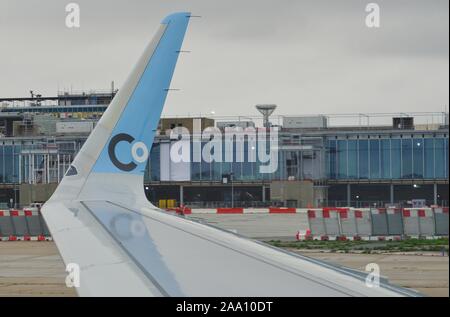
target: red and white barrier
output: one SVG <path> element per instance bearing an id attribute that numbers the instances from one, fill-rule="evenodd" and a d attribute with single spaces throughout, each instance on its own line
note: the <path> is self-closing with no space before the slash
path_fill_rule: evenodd
<path id="1" fill-rule="evenodd" d="M 260 208 L 244 208 L 236 207 L 234 208 L 209 208 L 211 209 L 201 208 L 191 209 L 191 214 L 289 214 L 306 213 L 307 209 L 293 208 L 278 207 Z"/>
<path id="2" fill-rule="evenodd" d="M 371 213 L 370 208 L 357 208 L 359 209 L 354 209 L 354 212 L 356 224 L 357 228 L 358 236 L 362 238 L 367 237 L 372 235 L 372 226 Z"/>
<path id="3" fill-rule="evenodd" d="M 325 227 L 325 234 L 328 236 L 334 236 L 338 237 L 341 235 L 341 231 L 339 218 L 339 214 L 342 212 L 348 212 L 348 208 L 323 208 L 323 216 Z"/>
<path id="4" fill-rule="evenodd" d="M 312 237 L 311 230 L 309 229 L 305 230 L 299 231 L 296 233 L 296 240 L 300 241 L 311 240 L 312 240 Z"/>
<path id="5" fill-rule="evenodd" d="M 312 234 L 315 237 L 323 235 L 326 235 L 325 223 L 324 222 L 322 209 L 316 208 L 314 209 L 312 208 L 307 210 L 308 224 Z"/>
<path id="6" fill-rule="evenodd" d="M 389 237 L 390 236 L 400 236 L 402 235 L 404 231 L 403 226 L 402 213 L 402 209 L 400 208 L 387 208 L 387 216 L 388 228 L 387 228 Z"/>
<path id="7" fill-rule="evenodd" d="M 436 230 L 435 234 L 438 236 L 448 236 L 449 234 L 449 208 L 435 207 L 437 208 L 433 208 L 433 210 L 435 217 Z"/>
<path id="8" fill-rule="evenodd" d="M 340 231 L 340 235 L 345 238 L 348 236 L 349 237 L 353 237 L 358 235 L 357 227 L 356 223 L 355 210 L 348 208 L 346 208 L 337 210 L 339 217 Z"/>
<path id="9" fill-rule="evenodd" d="M 166 211 L 170 212 L 174 212 L 181 215 L 191 214 L 192 213 L 192 209 L 187 207 L 179 207 L 175 208 L 167 208 Z"/>
<path id="10" fill-rule="evenodd" d="M 9 214 L 11 217 L 16 216 L 24 216 L 24 212 L 23 210 L 19 210 L 13 209 L 14 210 L 10 210 L 9 213 Z"/>
<path id="11" fill-rule="evenodd" d="M 419 237 L 421 236 L 430 237 L 435 235 L 435 223 L 433 211 L 431 208 L 410 208 L 403 210 L 403 216 L 404 234 L 413 237 Z"/>
<path id="12" fill-rule="evenodd" d="M 273 207 L 269 208 L 269 213 L 282 214 L 286 214 L 297 213 L 297 209 L 295 208 L 287 208 L 281 207 L 283 208 L 277 207 Z"/>
<path id="13" fill-rule="evenodd" d="M 26 208 L 21 210 L 16 209 L 4 210 L 0 210 L 0 241 L 50 241 L 52 238 L 43 234 L 41 230 L 41 224 L 40 213 L 36 210 L 28 209 Z"/>
<path id="14" fill-rule="evenodd" d="M 216 211 L 217 214 L 240 214 L 244 213 L 244 208 L 217 208 Z"/>

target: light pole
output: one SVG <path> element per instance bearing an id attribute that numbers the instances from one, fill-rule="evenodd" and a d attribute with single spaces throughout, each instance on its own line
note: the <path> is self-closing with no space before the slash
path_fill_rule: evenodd
<path id="1" fill-rule="evenodd" d="M 18 208 L 17 199 L 17 192 L 18 190 L 17 185 L 18 179 L 16 179 L 17 175 L 15 174 L 13 175 L 14 187 L 13 189 L 14 193 L 14 202 L 12 208 Z"/>
<path id="2" fill-rule="evenodd" d="M 234 208 L 234 192 L 233 175 L 234 175 L 232 171 L 229 175 L 230 176 L 231 186 L 231 208 Z"/>
<path id="3" fill-rule="evenodd" d="M 233 176 L 233 172 L 231 172 L 227 174 L 222 174 L 222 184 L 228 184 L 228 182 L 231 182 L 231 208 L 234 208 L 234 191 Z"/>

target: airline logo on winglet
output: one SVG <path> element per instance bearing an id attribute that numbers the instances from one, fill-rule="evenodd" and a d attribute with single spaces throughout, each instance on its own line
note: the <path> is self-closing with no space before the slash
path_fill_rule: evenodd
<path id="1" fill-rule="evenodd" d="M 120 112 L 120 116 L 114 116 L 116 121 L 112 130 L 110 139 L 104 145 L 92 169 L 96 173 L 127 173 L 139 175 L 143 175 L 145 171 L 145 164 L 148 158 L 153 143 L 154 133 L 158 124 L 170 85 L 189 20 L 190 13 L 183 12 L 170 15 L 163 20 L 164 26 L 159 28 L 152 42 L 147 47 L 143 55 L 138 61 L 137 66 L 131 74 L 131 78 L 124 86 L 125 98 L 117 99 L 121 104 L 113 108 L 108 108 L 105 114 L 109 111 Z"/>
<path id="2" fill-rule="evenodd" d="M 124 133 L 120 133 L 111 138 L 108 147 L 108 154 L 110 158 L 112 163 L 120 170 L 128 172 L 133 170 L 137 167 L 137 163 L 143 163 L 147 161 L 149 155 L 149 151 L 147 147 L 144 143 L 139 141 L 134 143 L 135 138 L 128 134 Z M 118 159 L 115 152 L 117 144 L 122 141 L 126 142 L 132 145 L 130 150 L 133 161 L 129 162 L 123 162 Z"/>

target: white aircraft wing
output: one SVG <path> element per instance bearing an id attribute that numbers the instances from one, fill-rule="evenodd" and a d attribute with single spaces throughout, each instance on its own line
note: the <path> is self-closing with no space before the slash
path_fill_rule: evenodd
<path id="1" fill-rule="evenodd" d="M 364 276 L 355 272 L 281 250 L 218 228 L 192 221 L 157 209 L 145 197 L 143 186 L 143 176 L 148 156 L 189 20 L 191 14 L 183 12 L 167 16 L 123 86 L 119 91 L 80 151 L 55 192 L 41 210 L 66 265 L 73 262 L 80 267 L 80 286 L 76 289 L 80 296 L 403 296 L 415 293 L 383 283 L 378 287 L 366 287 Z"/>

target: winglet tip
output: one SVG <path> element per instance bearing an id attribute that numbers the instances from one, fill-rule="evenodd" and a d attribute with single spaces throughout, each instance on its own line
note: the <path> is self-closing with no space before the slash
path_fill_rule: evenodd
<path id="1" fill-rule="evenodd" d="M 167 24 L 172 21 L 181 19 L 190 18 L 191 14 L 190 12 L 177 12 L 169 15 L 164 18 L 161 23 L 163 24 Z"/>

